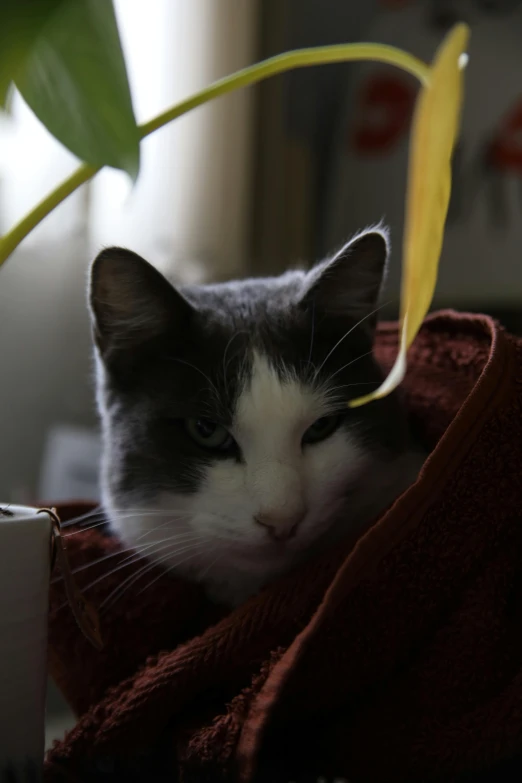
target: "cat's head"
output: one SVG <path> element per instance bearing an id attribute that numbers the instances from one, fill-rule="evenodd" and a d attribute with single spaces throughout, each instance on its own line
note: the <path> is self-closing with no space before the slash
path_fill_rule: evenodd
<path id="1" fill-rule="evenodd" d="M 116 531 L 128 543 L 143 546 L 142 552 L 194 578 L 209 582 L 217 595 L 235 602 L 290 566 L 334 530 L 349 533 L 367 522 L 402 489 L 400 464 L 409 444 L 404 415 L 394 395 L 352 411 L 346 401 L 376 388 L 383 376 L 371 355 L 377 304 L 387 258 L 387 235 L 378 228 L 359 235 L 333 257 L 308 272 L 294 271 L 278 277 L 175 289 L 155 268 L 129 250 L 105 249 L 93 263 L 90 294 L 97 359 L 98 402 L 103 426 L 104 450 L 102 471 L 104 502 Z"/>

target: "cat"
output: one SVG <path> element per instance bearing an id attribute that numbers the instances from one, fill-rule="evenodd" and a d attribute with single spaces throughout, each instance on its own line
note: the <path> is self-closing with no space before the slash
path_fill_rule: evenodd
<path id="1" fill-rule="evenodd" d="M 292 270 L 278 277 L 175 288 L 158 270 L 133 252 L 119 248 L 104 249 L 92 264 L 89 297 L 95 347 L 97 398 L 103 434 L 102 500 L 113 529 L 122 541 L 185 578 L 201 582 L 212 599 L 234 607 L 311 554 L 345 536 L 357 536 L 416 479 L 424 456 L 411 435 L 405 411 L 396 393 L 360 408 L 348 409 L 346 401 L 378 387 L 383 375 L 372 354 L 379 298 L 389 252 L 387 231 L 379 226 L 360 233 L 331 258 L 306 271 Z"/>

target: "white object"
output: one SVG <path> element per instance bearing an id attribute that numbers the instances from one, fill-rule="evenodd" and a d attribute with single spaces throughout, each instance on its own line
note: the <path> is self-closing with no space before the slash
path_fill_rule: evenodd
<path id="1" fill-rule="evenodd" d="M 0 506 L 0 779 L 9 769 L 21 779 L 40 779 L 44 754 L 48 599 L 51 551 L 51 521 L 49 516 L 32 508 L 20 506 Z"/>
<path id="2" fill-rule="evenodd" d="M 99 482 L 98 477 L 101 452 L 101 441 L 99 435 L 91 430 L 63 425 L 52 428 L 48 436 L 43 459 L 39 488 L 38 499 L 55 503 L 76 500 L 98 502 L 100 498 Z"/>

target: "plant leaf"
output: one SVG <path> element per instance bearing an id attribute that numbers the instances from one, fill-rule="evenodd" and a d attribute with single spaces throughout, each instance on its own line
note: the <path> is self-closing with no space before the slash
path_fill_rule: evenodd
<path id="1" fill-rule="evenodd" d="M 15 83 L 26 102 L 44 125 L 62 144 L 83 161 L 95 167 L 110 166 L 127 171 L 134 180 L 139 171 L 139 132 L 135 120 L 127 75 L 112 0 L 62 0 L 40 29 L 21 68 L 15 78 Z"/>
<path id="2" fill-rule="evenodd" d="M 437 280 L 438 268 L 451 189 L 451 160 L 459 129 L 463 89 L 462 57 L 465 53 L 469 38 L 469 28 L 464 24 L 458 24 L 447 35 L 435 57 L 428 83 L 422 87 L 416 105 L 410 149 L 403 255 L 401 295 L 401 335 L 399 351 L 395 364 L 384 382 L 375 392 L 350 402 L 349 407 L 356 407 L 388 394 L 399 385 L 405 375 L 407 352 L 414 340 L 431 304 Z"/>
<path id="3" fill-rule="evenodd" d="M 10 84 L 15 80 L 21 66 L 24 62 L 31 47 L 47 21 L 57 10 L 64 0 L 1 0 L 0 5 L 0 107 L 5 108 Z"/>

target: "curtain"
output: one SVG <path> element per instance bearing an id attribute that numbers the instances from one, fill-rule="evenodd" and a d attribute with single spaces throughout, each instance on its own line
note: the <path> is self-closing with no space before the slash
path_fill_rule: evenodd
<path id="1" fill-rule="evenodd" d="M 193 276 L 196 259 L 206 275 L 240 272 L 246 252 L 250 175 L 251 92 L 241 91 L 192 112 L 142 142 L 142 172 L 134 189 L 125 174 L 106 169 L 79 193 L 74 194 L 27 239 L 27 243 L 39 248 L 42 243 L 85 229 L 91 251 L 107 243 L 126 244 L 164 267 L 177 267 L 181 274 Z M 191 0 L 190 4 L 181 0 L 116 0 L 115 6 L 128 69 L 137 120 L 141 123 L 215 80 L 255 60 L 256 2 L 237 0 Z M 15 95 L 12 115 L 0 124 L 0 221 L 3 230 L 21 218 L 36 202 L 74 169 L 78 161 L 48 134 L 19 97 Z"/>
<path id="2" fill-rule="evenodd" d="M 355 67 L 352 62 L 297 70 L 261 83 L 255 157 L 255 207 L 253 214 L 252 268 L 259 274 L 278 273 L 292 265 L 311 264 L 333 249 L 327 242 L 326 229 L 329 222 L 328 195 L 335 172 L 334 168 L 337 137 L 345 106 L 349 101 Z M 378 5 L 378 0 L 367 0 L 363 3 L 350 3 L 337 0 L 294 0 L 264 0 L 262 5 L 261 40 L 262 56 L 270 56 L 290 49 L 369 40 L 368 31 Z"/>

